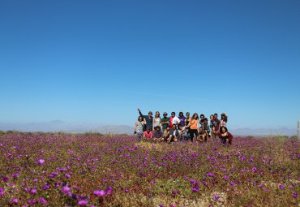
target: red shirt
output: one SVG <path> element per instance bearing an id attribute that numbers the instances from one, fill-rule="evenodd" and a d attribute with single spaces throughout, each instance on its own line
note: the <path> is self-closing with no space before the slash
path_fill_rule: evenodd
<path id="1" fill-rule="evenodd" d="M 169 125 L 171 129 L 173 126 L 173 120 L 175 118 L 171 116 L 169 120 Z"/>
<path id="2" fill-rule="evenodd" d="M 143 134 L 144 137 L 148 139 L 152 139 L 153 138 L 153 134 L 152 131 L 148 132 L 149 131 L 145 131 Z"/>

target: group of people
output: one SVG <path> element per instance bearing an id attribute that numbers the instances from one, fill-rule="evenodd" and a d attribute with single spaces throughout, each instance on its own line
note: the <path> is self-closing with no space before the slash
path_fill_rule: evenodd
<path id="1" fill-rule="evenodd" d="M 223 144 L 232 144 L 232 140 L 233 138 L 232 134 L 228 131 L 227 126 L 228 116 L 224 113 L 221 114 L 220 120 L 217 113 L 210 115 L 210 120 L 207 119 L 204 114 L 199 115 L 195 112 L 191 117 L 189 112 L 186 112 L 185 117 L 183 112 L 179 112 L 177 117 L 175 112 L 172 112 L 170 117 L 168 117 L 168 113 L 164 112 L 161 118 L 160 113 L 157 110 L 154 117 L 151 111 L 149 111 L 148 115 L 144 115 L 138 108 L 139 117 L 134 127 L 134 132 L 137 136 L 138 141 L 145 140 L 157 142 L 168 142 L 168 143 L 180 141 L 186 141 L 207 142 L 210 137 L 213 141 L 219 138 Z"/>

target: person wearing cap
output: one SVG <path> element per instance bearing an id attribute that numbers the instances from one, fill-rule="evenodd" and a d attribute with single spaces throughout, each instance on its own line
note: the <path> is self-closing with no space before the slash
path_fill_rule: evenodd
<path id="1" fill-rule="evenodd" d="M 144 118 L 146 122 L 146 126 L 144 130 L 145 131 L 148 129 L 150 129 L 151 132 L 153 129 L 153 118 L 152 114 L 153 115 L 151 111 L 148 112 L 148 115 L 143 115 L 141 111 L 139 110 L 141 109 L 138 109 L 139 115 L 143 117 Z"/>
<path id="2" fill-rule="evenodd" d="M 167 113 L 165 111 L 163 114 L 163 118 L 161 118 L 161 124 L 163 133 L 167 128 L 169 125 L 169 118 Z"/>

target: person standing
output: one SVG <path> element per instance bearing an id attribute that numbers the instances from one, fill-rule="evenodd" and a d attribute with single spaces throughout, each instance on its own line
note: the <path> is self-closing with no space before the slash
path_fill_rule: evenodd
<path id="1" fill-rule="evenodd" d="M 199 121 L 199 117 L 197 113 L 194 113 L 191 119 L 190 119 L 188 127 L 190 127 L 190 137 L 192 142 L 193 142 L 194 138 L 195 140 L 198 135 L 198 131 L 199 125 L 198 127 Z"/>
<path id="2" fill-rule="evenodd" d="M 161 129 L 161 121 L 160 112 L 158 111 L 156 111 L 155 116 L 153 119 L 153 127 L 155 131 L 155 128 L 159 126 Z"/>
<path id="3" fill-rule="evenodd" d="M 139 115 L 143 117 L 145 119 L 146 123 L 146 128 L 145 126 L 144 131 L 148 130 L 149 128 L 151 132 L 153 129 L 153 116 L 152 116 L 153 114 L 150 110 L 148 113 L 148 117 L 147 115 L 143 115 L 141 111 L 139 110 L 141 109 L 138 109 Z"/>
<path id="4" fill-rule="evenodd" d="M 139 116 L 137 122 L 135 123 L 134 130 L 134 134 L 138 135 L 137 136 L 137 141 L 141 141 L 142 139 L 144 126 L 145 124 L 145 119 L 144 121 L 143 117 Z"/>
<path id="5" fill-rule="evenodd" d="M 202 131 L 202 132 L 207 134 L 208 135 L 210 134 L 210 130 L 208 122 L 208 120 L 203 113 L 202 115 L 201 113 L 200 118 L 200 123 Z"/>
<path id="6" fill-rule="evenodd" d="M 170 121 L 167 113 L 165 111 L 163 114 L 163 118 L 161 118 L 161 124 L 163 133 L 167 128 L 169 125 Z"/>
<path id="7" fill-rule="evenodd" d="M 179 112 L 179 116 L 178 117 L 180 121 L 179 126 L 180 131 L 182 128 L 183 130 L 183 128 L 185 125 L 186 118 L 183 113 L 184 112 Z"/>
<path id="8" fill-rule="evenodd" d="M 211 123 L 212 123 L 212 131 L 211 135 L 213 139 L 217 138 L 219 133 L 220 127 L 220 120 L 218 119 L 218 115 L 216 112 L 213 116 L 213 119 Z"/>
<path id="9" fill-rule="evenodd" d="M 175 112 L 172 112 L 171 115 L 169 122 L 170 120 L 170 128 L 173 128 L 173 125 L 177 125 L 176 126 L 180 124 L 180 119 L 176 116 Z"/>
<path id="10" fill-rule="evenodd" d="M 190 129 L 189 125 L 190 119 L 190 112 L 186 112 L 185 128 L 185 140 L 188 140 L 190 137 Z"/>

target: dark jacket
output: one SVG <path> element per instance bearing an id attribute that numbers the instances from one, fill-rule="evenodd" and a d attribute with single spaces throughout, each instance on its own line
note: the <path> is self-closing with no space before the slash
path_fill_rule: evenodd
<path id="1" fill-rule="evenodd" d="M 153 116 L 149 117 L 148 115 L 143 115 L 139 109 L 139 115 L 143 117 L 146 121 L 146 129 L 144 130 L 150 129 L 152 132 L 153 128 Z"/>

